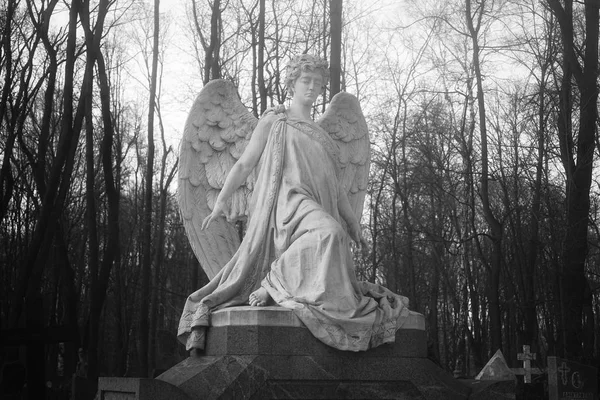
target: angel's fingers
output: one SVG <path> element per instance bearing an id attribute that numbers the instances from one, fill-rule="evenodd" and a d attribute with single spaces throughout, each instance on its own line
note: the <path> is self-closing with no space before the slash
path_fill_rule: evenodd
<path id="1" fill-rule="evenodd" d="M 364 246 L 365 242 L 361 235 L 359 234 L 356 236 L 357 237 L 353 239 L 358 247 L 361 248 Z"/>
<path id="2" fill-rule="evenodd" d="M 201 224 L 201 229 L 204 230 L 212 223 L 213 218 L 213 214 L 211 213 L 204 219 L 202 225 Z"/>
<path id="3" fill-rule="evenodd" d="M 361 252 L 363 256 L 367 256 L 370 250 L 369 245 L 369 243 L 363 238 L 361 238 Z"/>

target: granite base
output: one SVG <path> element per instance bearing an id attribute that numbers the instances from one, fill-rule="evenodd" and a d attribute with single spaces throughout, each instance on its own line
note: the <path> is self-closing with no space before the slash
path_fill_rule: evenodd
<path id="1" fill-rule="evenodd" d="M 143 400 L 215 399 L 420 399 L 425 400 L 468 399 L 471 389 L 460 383 L 428 359 L 424 318 L 421 314 L 412 313 L 404 325 L 396 334 L 396 342 L 363 352 L 347 352 L 334 349 L 318 341 L 302 324 L 291 311 L 278 307 L 233 307 L 214 313 L 207 334 L 206 348 L 200 357 L 189 357 L 155 379 L 164 383 L 166 388 L 177 390 L 177 395 L 157 393 L 129 398 Z"/>

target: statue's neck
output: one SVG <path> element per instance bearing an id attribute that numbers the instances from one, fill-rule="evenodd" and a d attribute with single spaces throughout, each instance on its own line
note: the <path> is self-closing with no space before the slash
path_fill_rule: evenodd
<path id="1" fill-rule="evenodd" d="M 302 120 L 311 121 L 312 123 L 312 119 L 310 113 L 312 104 L 304 104 L 297 102 L 292 102 L 288 111 L 288 116 Z"/>

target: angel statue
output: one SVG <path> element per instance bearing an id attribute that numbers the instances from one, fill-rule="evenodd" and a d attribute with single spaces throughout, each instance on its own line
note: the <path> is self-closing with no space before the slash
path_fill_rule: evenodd
<path id="1" fill-rule="evenodd" d="M 306 54 L 292 58 L 286 69 L 286 86 L 292 98 L 288 109 L 282 106 L 269 110 L 258 120 L 243 106 L 232 83 L 224 80 L 213 80 L 204 87 L 194 103 L 185 125 L 180 154 L 178 201 L 186 230 L 193 249 L 211 282 L 187 297 L 178 328 L 178 338 L 193 355 L 196 349 L 203 349 L 211 312 L 227 307 L 248 304 L 252 306 L 278 305 L 292 310 L 317 339 L 339 350 L 362 351 L 394 340 L 396 331 L 408 317 L 408 299 L 374 283 L 358 281 L 353 263 L 351 240 L 361 248 L 367 246 L 359 225 L 366 189 L 369 166 L 369 138 L 365 120 L 356 97 L 346 93 L 338 93 L 317 123 L 311 119 L 312 106 L 327 84 L 329 73 L 326 61 Z M 245 234 L 241 242 L 235 221 L 246 217 Z"/>

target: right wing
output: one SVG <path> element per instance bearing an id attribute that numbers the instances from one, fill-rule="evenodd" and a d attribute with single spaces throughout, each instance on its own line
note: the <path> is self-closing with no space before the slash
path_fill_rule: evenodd
<path id="1" fill-rule="evenodd" d="M 221 79 L 211 81 L 204 86 L 194 103 L 186 121 L 182 140 L 180 145 L 179 180 L 177 197 L 185 229 L 192 248 L 208 278 L 212 279 L 231 258 L 237 250 L 240 244 L 239 233 L 235 223 L 222 218 L 217 219 L 205 230 L 200 230 L 203 219 L 209 215 L 228 174 L 232 167 L 242 154 L 258 121 L 242 104 L 233 83 Z M 234 218 L 243 218 L 248 215 L 248 205 L 253 188 L 254 172 L 241 187 L 232 195 L 230 209 Z"/>

